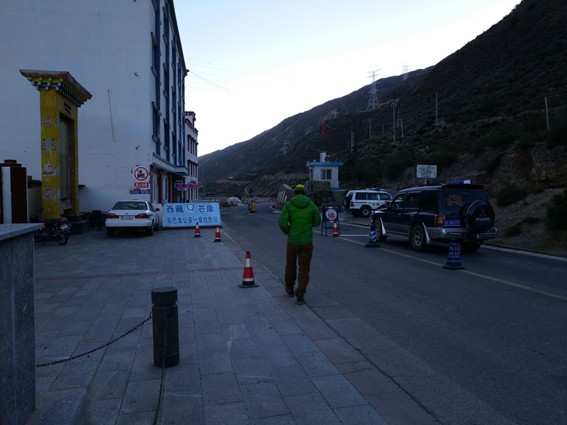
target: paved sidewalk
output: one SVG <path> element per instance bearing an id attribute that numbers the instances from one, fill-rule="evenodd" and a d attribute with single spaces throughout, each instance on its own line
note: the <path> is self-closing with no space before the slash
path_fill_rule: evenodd
<path id="1" fill-rule="evenodd" d="M 108 238 L 104 232 L 95 230 L 83 235 L 73 235 L 66 247 L 48 243 L 35 245 L 36 281 L 36 362 L 40 364 L 67 358 L 103 345 L 144 321 L 151 312 L 151 292 L 153 288 L 174 286 L 178 291 L 180 361 L 177 366 L 165 369 L 164 394 L 157 424 L 335 425 L 389 424 L 373 405 L 372 400 L 392 386 L 364 358 L 315 315 L 308 305 L 299 306 L 284 293 L 282 284 L 251 257 L 257 287 L 241 288 L 245 254 L 221 229 L 222 242 L 214 243 L 214 229 L 201 229 L 201 238 L 194 238 L 193 230 L 169 230 L 157 232 L 153 237 L 123 236 Z M 152 320 L 133 332 L 103 349 L 75 360 L 36 369 L 38 402 L 48 391 L 88 387 L 88 418 L 91 425 L 154 424 L 162 371 L 153 365 Z M 407 423 L 414 423 L 409 410 Z M 399 403 L 405 395 L 398 391 Z"/>

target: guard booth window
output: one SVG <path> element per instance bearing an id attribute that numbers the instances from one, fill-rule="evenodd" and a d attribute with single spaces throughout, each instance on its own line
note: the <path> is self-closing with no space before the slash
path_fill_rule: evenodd
<path id="1" fill-rule="evenodd" d="M 324 180 L 331 180 L 331 169 L 321 169 L 321 179 Z"/>

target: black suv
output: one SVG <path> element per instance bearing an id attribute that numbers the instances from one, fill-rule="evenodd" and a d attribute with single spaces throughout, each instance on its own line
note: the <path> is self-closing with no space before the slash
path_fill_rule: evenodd
<path id="1" fill-rule="evenodd" d="M 495 214 L 482 185 L 467 184 L 444 184 L 439 185 L 407 188 L 399 191 L 390 204 L 386 209 L 378 210 L 373 213 L 371 219 L 379 240 L 384 242 L 390 234 L 408 237 L 414 249 L 420 251 L 424 250 L 427 245 L 437 242 L 459 242 L 464 251 L 476 251 L 485 241 L 496 237 L 496 230 L 494 226 Z"/>

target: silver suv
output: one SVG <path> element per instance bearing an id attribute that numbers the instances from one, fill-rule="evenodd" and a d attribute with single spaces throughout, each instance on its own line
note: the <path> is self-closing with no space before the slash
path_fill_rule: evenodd
<path id="1" fill-rule="evenodd" d="M 348 191 L 342 204 L 356 217 L 361 216 L 366 218 L 370 217 L 373 211 L 383 207 L 392 200 L 392 195 L 384 190 L 379 190 L 366 189 L 362 190 L 354 190 Z"/>

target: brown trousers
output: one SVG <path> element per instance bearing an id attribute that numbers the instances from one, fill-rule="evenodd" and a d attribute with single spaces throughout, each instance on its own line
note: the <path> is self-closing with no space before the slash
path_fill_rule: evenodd
<path id="1" fill-rule="evenodd" d="M 293 289 L 297 275 L 298 286 L 297 290 L 295 292 L 299 295 L 304 295 L 309 281 L 310 265 L 313 252 L 313 244 L 297 245 L 287 244 L 285 274 L 285 285 L 288 290 Z M 299 267 L 299 273 L 297 274 L 297 263 Z"/>

